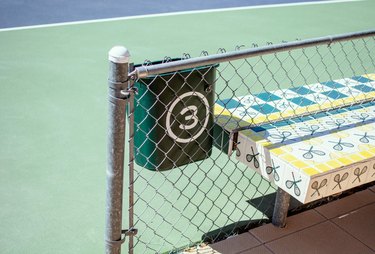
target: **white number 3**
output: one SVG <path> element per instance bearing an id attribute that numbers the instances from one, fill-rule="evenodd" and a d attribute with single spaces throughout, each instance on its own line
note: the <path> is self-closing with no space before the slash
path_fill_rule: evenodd
<path id="1" fill-rule="evenodd" d="M 167 113 L 166 120 L 166 127 L 168 135 L 177 142 L 184 143 L 188 143 L 193 141 L 197 139 L 204 131 L 207 127 L 210 117 L 210 106 L 208 101 L 206 97 L 202 94 L 198 92 L 188 92 L 181 95 L 171 104 Z M 183 138 L 176 135 L 171 127 L 171 120 L 172 112 L 176 105 L 186 97 L 198 97 L 202 104 L 199 110 L 204 110 L 206 114 L 201 114 L 205 116 L 203 124 L 199 131 L 195 132 L 194 135 L 189 138 Z M 189 105 L 181 110 L 180 115 L 184 115 L 190 111 L 189 115 L 185 116 L 185 121 L 189 121 L 193 120 L 193 122 L 189 124 L 179 124 L 179 128 L 183 130 L 188 130 L 192 129 L 198 125 L 199 121 L 197 114 L 198 112 L 198 107 L 194 105 Z"/>
<path id="2" fill-rule="evenodd" d="M 188 121 L 193 120 L 193 123 L 192 123 L 188 125 L 180 124 L 179 127 L 180 129 L 185 130 L 189 130 L 194 128 L 198 123 L 197 110 L 198 110 L 196 106 L 194 104 L 183 109 L 180 113 L 182 115 L 186 114 L 187 112 L 191 112 L 192 114 L 185 117 L 185 120 Z"/>

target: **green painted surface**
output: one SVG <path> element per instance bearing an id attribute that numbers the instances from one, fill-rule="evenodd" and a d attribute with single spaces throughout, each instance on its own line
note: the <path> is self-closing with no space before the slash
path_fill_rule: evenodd
<path id="1" fill-rule="evenodd" d="M 0 32 L 0 205 L 0 253 L 103 253 L 106 152 L 107 94 L 107 52 L 113 45 L 120 44 L 129 47 L 134 62 L 141 62 L 145 59 L 161 59 L 166 55 L 179 56 L 188 51 L 194 57 L 204 49 L 213 54 L 220 47 L 230 49 L 240 44 L 250 45 L 255 42 L 262 45 L 267 41 L 276 42 L 363 30 L 374 28 L 375 20 L 375 1 L 281 8 L 175 16 L 27 30 Z M 146 175 L 146 180 L 153 177 Z"/>

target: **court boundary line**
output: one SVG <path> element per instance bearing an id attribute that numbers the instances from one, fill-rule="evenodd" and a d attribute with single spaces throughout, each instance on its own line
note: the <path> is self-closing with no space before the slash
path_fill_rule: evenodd
<path id="1" fill-rule="evenodd" d="M 73 25 L 77 25 L 86 24 L 107 22 L 127 20 L 140 19 L 160 17 L 164 17 L 182 15 L 200 14 L 207 13 L 211 13 L 232 11 L 236 11 L 258 9 L 278 8 L 300 6 L 310 5 L 329 4 L 367 1 L 365 0 L 331 0 L 327 1 L 316 1 L 292 3 L 273 4 L 265 5 L 246 6 L 238 7 L 221 8 L 213 9 L 200 10 L 184 11 L 165 13 L 154 14 L 136 15 L 132 16 L 120 17 L 98 19 L 78 21 L 64 22 L 36 25 L 15 27 L 5 28 L 0 28 L 0 32 L 12 31 L 34 29 L 55 27 Z"/>

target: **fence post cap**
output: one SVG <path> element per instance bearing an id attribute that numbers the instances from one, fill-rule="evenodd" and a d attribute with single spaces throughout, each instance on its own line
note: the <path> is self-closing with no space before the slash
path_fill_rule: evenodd
<path id="1" fill-rule="evenodd" d="M 115 46 L 113 47 L 112 47 L 108 54 L 108 60 L 115 63 L 128 63 L 129 61 L 130 54 L 127 48 L 126 48 L 122 46 Z"/>

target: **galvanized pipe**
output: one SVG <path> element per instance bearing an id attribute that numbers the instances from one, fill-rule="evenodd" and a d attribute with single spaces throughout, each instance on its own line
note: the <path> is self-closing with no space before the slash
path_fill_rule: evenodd
<path id="1" fill-rule="evenodd" d="M 124 155 L 125 145 L 125 127 L 126 121 L 125 115 L 128 96 L 122 92 L 128 89 L 129 52 L 126 48 L 119 46 L 115 46 L 109 52 L 109 114 L 108 139 L 108 162 L 106 176 L 107 174 L 106 205 L 105 247 L 105 254 L 121 254 L 121 244 L 125 241 L 122 237 L 122 210 L 123 188 Z"/>
<path id="2" fill-rule="evenodd" d="M 285 227 L 286 223 L 286 220 L 290 202 L 290 194 L 289 194 L 279 187 L 276 193 L 276 197 L 274 209 L 272 220 L 272 224 L 276 226 L 281 228 Z"/>
<path id="3" fill-rule="evenodd" d="M 134 94 L 131 88 L 130 90 L 129 105 L 129 162 L 128 166 L 129 172 L 129 208 L 128 212 L 129 220 L 129 232 L 128 237 L 129 235 L 129 254 L 134 254 L 134 235 L 138 232 L 134 227 Z"/>
<path id="4" fill-rule="evenodd" d="M 361 32 L 342 34 L 343 35 L 330 36 L 303 40 L 261 47 L 248 49 L 225 53 L 182 60 L 147 66 L 141 66 L 136 68 L 130 75 L 135 75 L 135 78 L 144 78 L 148 76 L 171 72 L 208 65 L 253 57 L 273 53 L 314 46 L 326 44 L 329 45 L 337 42 L 373 36 L 375 36 L 375 30 L 370 30 Z"/>

